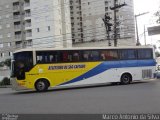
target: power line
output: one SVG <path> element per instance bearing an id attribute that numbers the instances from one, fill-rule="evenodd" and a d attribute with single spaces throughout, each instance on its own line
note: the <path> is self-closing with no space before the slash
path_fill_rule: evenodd
<path id="1" fill-rule="evenodd" d="M 121 8 L 122 7 L 126 6 L 128 4 L 125 3 L 117 5 L 119 4 L 115 3 L 118 1 L 114 0 L 114 7 L 110 7 L 110 9 L 114 11 L 114 45 L 116 48 L 117 44 L 117 19 L 116 10 Z"/>
<path id="2" fill-rule="evenodd" d="M 53 7 L 60 6 L 65 6 L 65 4 L 68 5 L 66 4 L 70 5 L 70 3 L 65 3 L 63 4 L 58 4 L 53 6 Z M 45 11 L 43 12 L 42 10 L 41 12 L 37 12 L 36 11 L 37 15 L 41 15 L 42 13 L 46 13 L 46 11 Z M 4 10 L 5 14 L 1 14 L 1 15 L 5 15 L 8 13 L 14 14 L 12 13 L 14 13 L 14 9 L 12 12 L 8 12 L 6 13 L 6 10 L 5 12 Z M 94 9 L 97 8 L 101 8 L 103 6 L 102 5 L 95 7 L 94 5 Z M 94 0 L 96 1 L 92 1 L 91 3 L 98 2 L 100 1 Z M 74 7 L 80 6 L 82 5 L 74 5 Z M 84 12 L 88 11 L 88 9 L 86 10 L 83 9 Z M 48 12 L 52 12 L 54 10 L 49 10 L 51 11 L 47 11 Z M 79 10 L 77 11 L 81 11 L 83 10 Z M 105 7 L 105 5 L 103 5 L 104 7 Z M 32 15 L 34 13 L 33 11 Z M 17 12 L 19 12 L 18 10 Z M 3 11 L 3 10 L 2 9 L 2 11 Z M 36 14 L 35 13 L 35 15 L 36 15 Z M 104 9 L 105 9 L 105 8 L 104 8 Z"/>
<path id="3" fill-rule="evenodd" d="M 35 38 L 34 40 L 42 39 L 47 38 L 45 39 L 50 38 L 54 38 L 54 36 L 46 36 L 48 37 Z M 93 33 L 90 33 L 86 36 L 82 38 L 85 38 L 92 37 L 93 35 Z M 102 34 L 97 35 L 97 37 L 100 36 L 105 35 L 107 34 L 104 33 Z M 64 40 L 61 40 L 61 42 L 65 41 L 71 40 L 73 39 L 68 39 Z M 60 42 L 60 41 L 55 40 L 52 42 Z M 42 44 L 40 43 L 36 44 L 38 45 Z M 14 42 L 18 42 L 16 41 L 11 41 Z M 48 43 L 48 40 L 47 43 L 49 44 L 51 43 Z M 128 30 L 125 31 L 128 32 Z M 61 38 L 63 37 L 58 37 Z M 7 43 L 9 42 L 4 42 Z M 57 37 L 56 39 L 58 39 Z M 105 37 L 106 36 L 104 36 L 104 37 Z"/>
<path id="4" fill-rule="evenodd" d="M 70 34 L 80 33 L 84 33 L 84 31 L 93 30 L 101 28 L 104 28 L 102 26 L 100 27 L 93 27 L 90 29 L 83 29 L 83 31 L 80 31 L 80 30 L 77 32 L 73 32 L 59 35 L 54 35 L 56 36 L 54 37 L 59 36 Z M 38 27 L 40 28 L 46 28 L 48 26 L 44 27 Z M 130 19 L 124 19 L 126 20 L 121 20 L 123 21 L 128 20 Z M 32 26 L 32 29 L 36 29 L 37 27 L 33 28 Z M 17 32 L 19 31 L 18 29 Z M 122 23 L 121 25 L 123 25 Z M 129 28 L 128 27 L 128 29 L 129 29 Z M 15 31 L 16 33 L 16 30 Z"/>

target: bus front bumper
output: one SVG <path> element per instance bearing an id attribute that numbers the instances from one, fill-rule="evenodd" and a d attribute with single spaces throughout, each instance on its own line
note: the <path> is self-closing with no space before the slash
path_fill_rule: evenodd
<path id="1" fill-rule="evenodd" d="M 16 91 L 22 91 L 22 90 L 30 90 L 24 86 L 25 85 L 25 83 L 23 83 L 24 81 L 23 82 L 17 82 L 15 78 L 12 78 L 10 80 L 11 81 L 11 85 L 12 85 L 12 90 L 16 90 Z M 23 84 L 22 83 L 23 83 Z"/>

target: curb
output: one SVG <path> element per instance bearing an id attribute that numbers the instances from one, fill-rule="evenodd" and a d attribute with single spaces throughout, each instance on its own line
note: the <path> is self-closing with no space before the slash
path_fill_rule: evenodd
<path id="1" fill-rule="evenodd" d="M 0 86 L 0 88 L 11 88 L 11 85 L 7 85 L 9 86 Z"/>

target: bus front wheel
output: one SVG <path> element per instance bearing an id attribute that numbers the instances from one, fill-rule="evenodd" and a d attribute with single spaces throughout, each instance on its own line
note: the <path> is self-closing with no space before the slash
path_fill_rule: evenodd
<path id="1" fill-rule="evenodd" d="M 121 78 L 121 84 L 126 85 L 131 83 L 132 79 L 132 78 L 131 74 L 127 73 L 126 73 L 122 75 Z"/>
<path id="2" fill-rule="evenodd" d="M 47 91 L 49 86 L 48 82 L 44 79 L 42 79 L 38 80 L 35 84 L 35 88 L 38 92 L 42 92 Z"/>

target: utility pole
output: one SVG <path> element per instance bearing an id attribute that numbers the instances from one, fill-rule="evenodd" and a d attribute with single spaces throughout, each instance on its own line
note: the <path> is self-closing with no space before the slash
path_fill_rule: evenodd
<path id="1" fill-rule="evenodd" d="M 114 0 L 114 7 L 110 7 L 111 10 L 114 10 L 114 45 L 116 48 L 117 44 L 117 32 L 118 34 L 117 29 L 117 17 L 116 13 L 117 11 L 116 10 L 121 8 L 122 7 L 126 6 L 128 4 L 125 3 L 121 4 L 117 4 L 117 0 Z"/>
<path id="2" fill-rule="evenodd" d="M 110 16 L 109 16 L 105 14 L 105 17 L 102 19 L 104 23 L 106 28 L 107 38 L 108 42 L 108 46 L 111 46 L 110 35 L 111 28 L 112 24 L 110 22 L 111 19 Z"/>
<path id="3" fill-rule="evenodd" d="M 146 28 L 144 24 L 144 37 L 145 47 L 146 45 Z"/>
<path id="4" fill-rule="evenodd" d="M 136 30 L 137 41 L 136 45 L 139 46 L 140 44 L 138 32 L 138 28 L 137 17 L 144 15 L 149 13 L 150 12 L 145 12 L 137 15 L 135 15 L 135 18 Z"/>

